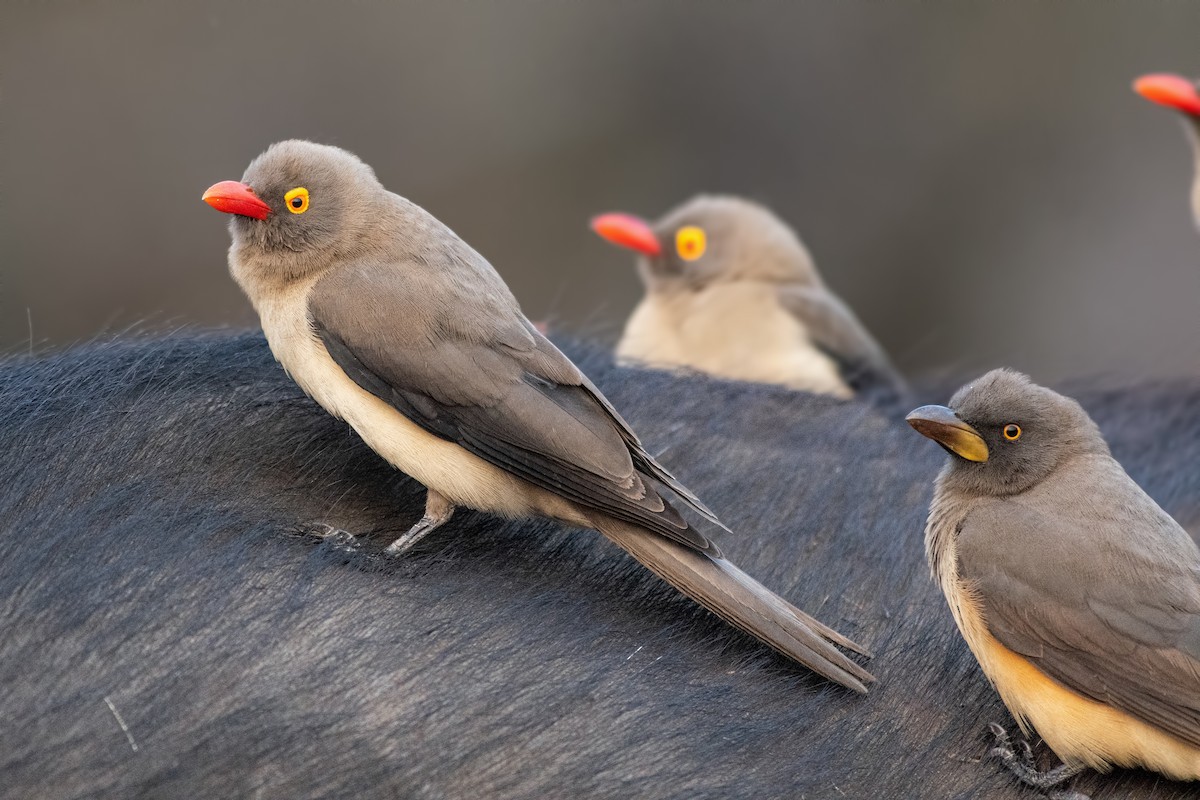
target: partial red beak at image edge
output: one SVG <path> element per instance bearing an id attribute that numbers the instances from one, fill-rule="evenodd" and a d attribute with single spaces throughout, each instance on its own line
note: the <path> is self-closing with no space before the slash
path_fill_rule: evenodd
<path id="1" fill-rule="evenodd" d="M 1133 84 L 1134 90 L 1148 100 L 1191 114 L 1200 115 L 1200 95 L 1195 84 L 1191 81 L 1178 75 L 1163 73 L 1141 76 Z"/>
<path id="2" fill-rule="evenodd" d="M 202 199 L 218 211 L 263 220 L 270 214 L 270 207 L 255 195 L 251 187 L 236 181 L 222 181 L 212 186 L 203 194 Z"/>
<path id="3" fill-rule="evenodd" d="M 611 243 L 655 257 L 661 253 L 661 244 L 648 223 L 635 216 L 622 213 L 606 213 L 593 218 L 591 222 L 592 229 L 599 235 Z"/>

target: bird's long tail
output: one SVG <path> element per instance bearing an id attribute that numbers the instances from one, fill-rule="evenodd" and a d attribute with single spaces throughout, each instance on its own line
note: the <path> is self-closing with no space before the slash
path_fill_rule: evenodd
<path id="1" fill-rule="evenodd" d="M 831 645 L 831 641 L 865 655 L 870 655 L 855 643 L 796 608 L 763 586 L 724 558 L 711 558 L 637 526 L 607 517 L 593 520 L 596 529 L 669 584 L 726 621 L 828 679 L 860 693 L 867 693 L 866 685 L 875 681 L 872 675 Z"/>

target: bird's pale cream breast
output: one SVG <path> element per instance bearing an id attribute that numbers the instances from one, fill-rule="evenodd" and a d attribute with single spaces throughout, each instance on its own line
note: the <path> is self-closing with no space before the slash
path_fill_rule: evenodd
<path id="1" fill-rule="evenodd" d="M 814 346 L 804 324 L 780 305 L 774 285 L 756 282 L 715 283 L 696 292 L 649 293 L 631 316 L 616 352 L 620 359 L 657 366 L 681 366 L 732 379 L 785 385 L 791 388 L 849 398 L 853 393 L 840 375 L 837 363 Z"/>

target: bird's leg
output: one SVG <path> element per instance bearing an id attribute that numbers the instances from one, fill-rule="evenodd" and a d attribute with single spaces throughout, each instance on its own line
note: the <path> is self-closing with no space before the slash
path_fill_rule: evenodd
<path id="1" fill-rule="evenodd" d="M 1003 727 L 995 723 L 990 723 L 989 729 L 996 742 L 996 746 L 989 751 L 989 755 L 999 758 L 1009 770 L 1023 783 L 1041 791 L 1051 800 L 1090 800 L 1089 796 L 1066 789 L 1057 789 L 1061 784 L 1083 771 L 1083 765 L 1063 765 L 1047 771 L 1039 771 L 1028 742 L 1023 739 L 1019 742 L 1019 753 L 1015 752 L 1008 734 Z"/>
<path id="2" fill-rule="evenodd" d="M 426 507 L 424 516 L 407 532 L 388 546 L 384 552 L 391 557 L 404 553 L 421 539 L 450 519 L 455 509 L 454 505 L 446 498 L 432 489 L 427 489 Z"/>

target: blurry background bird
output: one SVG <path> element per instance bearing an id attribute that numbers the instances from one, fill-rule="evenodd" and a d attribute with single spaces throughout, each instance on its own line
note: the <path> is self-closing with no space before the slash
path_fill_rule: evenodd
<path id="1" fill-rule="evenodd" d="M 1185 132 L 1193 151 L 1195 175 L 1191 191 L 1191 207 L 1198 226 L 1200 226 L 1200 93 L 1197 82 L 1177 75 L 1166 73 L 1157 73 L 1143 76 L 1134 82 L 1134 89 L 1147 99 L 1178 111 L 1183 117 Z"/>
<path id="2" fill-rule="evenodd" d="M 1178 131 L 1127 88 L 1132 77 L 1160 69 L 1200 75 L 1194 35 L 1200 20 L 1197 4 L 952 4 L 608 3 L 328 4 L 260 3 L 148 4 L 120 0 L 103 4 L 7 3 L 0 5 L 0 75 L 4 75 L 0 159 L 0 350 L 39 351 L 145 320 L 160 330 L 186 323 L 253 325 L 253 310 L 213 261 L 226 234 L 195 210 L 195 197 L 231 164 L 244 164 L 269 142 L 296 135 L 348 147 L 374 165 L 380 176 L 444 220 L 501 269 L 530 318 L 551 320 L 553 330 L 615 339 L 643 291 L 635 274 L 614 267 L 612 249 L 584 228 L 595 211 L 615 207 L 653 214 L 701 191 L 733 193 L 764 203 L 801 232 L 830 284 L 909 377 L 947 363 L 973 375 L 1001 362 L 1034 372 L 1044 380 L 1117 368 L 1160 373 L 1199 368 L 1200 254 L 1182 198 L 1192 178 Z"/>
<path id="3" fill-rule="evenodd" d="M 699 195 L 675 208 L 653 224 L 627 213 L 613 212 L 594 217 L 591 227 L 602 237 L 637 254 L 637 268 L 647 292 L 627 322 L 615 352 L 622 361 L 661 367 L 687 368 L 727 378 L 778 384 L 801 390 L 847 398 L 861 391 L 903 388 L 885 352 L 847 307 L 827 286 L 795 232 L 762 205 L 733 196 Z"/>

